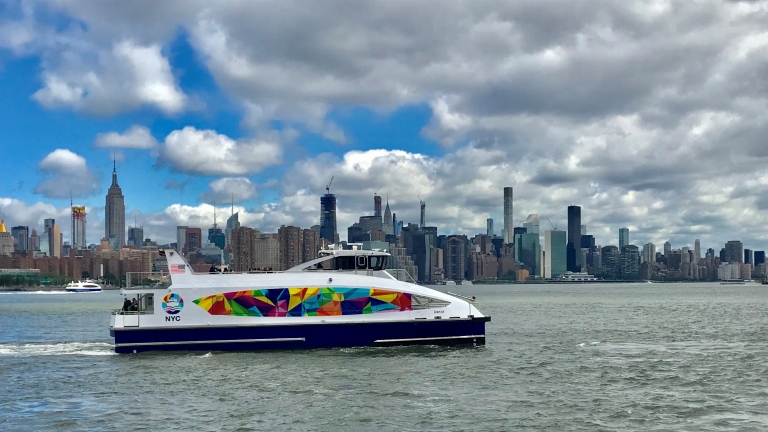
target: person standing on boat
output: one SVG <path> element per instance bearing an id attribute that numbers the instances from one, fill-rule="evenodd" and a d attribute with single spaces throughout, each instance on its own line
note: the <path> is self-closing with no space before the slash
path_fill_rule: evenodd
<path id="1" fill-rule="evenodd" d="M 127 299 L 127 296 L 124 300 L 124 303 L 122 309 L 123 311 L 127 311 L 130 309 L 131 305 L 131 301 Z"/>

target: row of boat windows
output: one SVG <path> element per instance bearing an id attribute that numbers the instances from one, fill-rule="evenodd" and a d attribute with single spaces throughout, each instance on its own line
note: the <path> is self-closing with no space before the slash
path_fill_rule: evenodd
<path id="1" fill-rule="evenodd" d="M 373 256 L 359 255 L 357 256 L 339 256 L 319 263 L 307 269 L 311 270 L 367 270 L 380 271 L 386 268 L 387 256 Z"/>

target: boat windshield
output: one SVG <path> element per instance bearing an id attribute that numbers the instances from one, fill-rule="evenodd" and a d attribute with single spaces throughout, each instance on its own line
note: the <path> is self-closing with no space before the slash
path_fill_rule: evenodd
<path id="1" fill-rule="evenodd" d="M 358 255 L 354 256 L 350 255 L 348 256 L 336 256 L 328 260 L 316 264 L 308 269 L 313 270 L 359 270 L 368 269 L 376 271 L 380 271 L 386 268 L 387 256 L 380 256 Z"/>

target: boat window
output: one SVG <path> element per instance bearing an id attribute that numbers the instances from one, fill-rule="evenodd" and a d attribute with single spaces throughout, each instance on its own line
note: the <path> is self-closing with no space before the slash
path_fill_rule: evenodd
<path id="1" fill-rule="evenodd" d="M 340 256 L 334 258 L 334 270 L 356 270 L 355 256 Z"/>
<path id="2" fill-rule="evenodd" d="M 370 256 L 369 259 L 369 268 L 374 269 L 372 270 L 378 271 L 382 270 L 386 267 L 387 257 L 385 256 Z"/>
<path id="3" fill-rule="evenodd" d="M 366 255 L 361 255 L 363 256 L 356 256 L 356 268 L 359 269 L 367 269 L 367 265 L 368 261 Z"/>
<path id="4" fill-rule="evenodd" d="M 139 312 L 145 314 L 154 314 L 154 294 L 150 293 L 146 294 L 140 294 L 138 299 L 139 307 Z"/>
<path id="5" fill-rule="evenodd" d="M 413 294 L 411 295 L 412 307 L 415 310 L 419 310 L 435 308 L 440 308 L 448 306 L 450 302 L 425 296 Z"/>

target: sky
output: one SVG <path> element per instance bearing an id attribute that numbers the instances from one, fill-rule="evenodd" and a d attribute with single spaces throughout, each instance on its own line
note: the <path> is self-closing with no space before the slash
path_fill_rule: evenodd
<path id="1" fill-rule="evenodd" d="M 175 225 L 210 227 L 216 210 L 220 223 L 230 215 L 233 200 L 242 224 L 273 233 L 281 224 L 308 227 L 319 223 L 319 199 L 329 181 L 337 200 L 340 238 L 359 216 L 373 214 L 373 193 L 381 195 L 401 221 L 418 223 L 419 197 L 426 202 L 427 223 L 443 233 L 484 234 L 487 218 L 494 218 L 498 235 L 503 222 L 503 186 L 513 186 L 515 226 L 532 213 L 541 214 L 541 229 L 567 229 L 567 205 L 582 206 L 582 222 L 600 245 L 617 244 L 619 227 L 629 227 L 632 244 L 671 242 L 673 247 L 693 246 L 694 239 L 717 250 L 728 240 L 741 239 L 747 248 L 766 249 L 768 238 L 768 1 L 613 1 L 545 0 L 441 2 L 423 1 L 149 1 L 11 0 L 0 3 L 0 214 L 8 226 L 25 225 L 41 229 L 44 218 L 55 217 L 68 241 L 70 195 L 88 210 L 88 243 L 97 243 L 104 234 L 104 204 L 114 158 L 126 205 L 126 222 L 144 227 L 145 236 L 162 243 L 175 241 Z"/>

